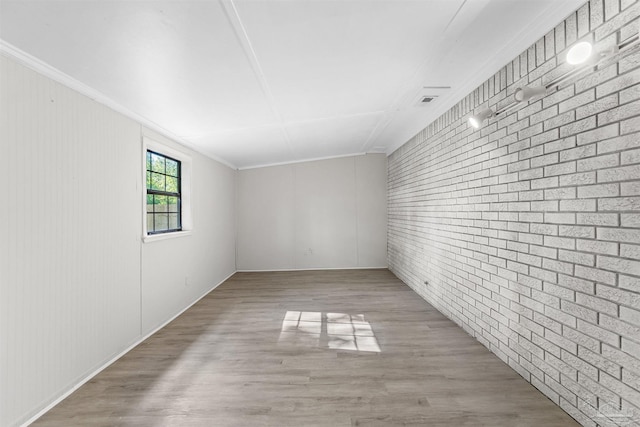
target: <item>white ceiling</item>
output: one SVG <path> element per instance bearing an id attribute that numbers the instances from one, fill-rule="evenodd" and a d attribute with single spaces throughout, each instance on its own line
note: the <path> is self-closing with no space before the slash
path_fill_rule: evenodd
<path id="1" fill-rule="evenodd" d="M 0 35 L 4 48 L 28 54 L 89 87 L 96 97 L 204 153 L 239 168 L 369 152 L 392 152 L 578 8 L 585 0 L 287 0 L 156 1 L 0 0 Z M 418 105 L 419 96 L 431 94 L 441 95 L 428 105 Z M 451 89 L 423 89 L 427 86 Z"/>

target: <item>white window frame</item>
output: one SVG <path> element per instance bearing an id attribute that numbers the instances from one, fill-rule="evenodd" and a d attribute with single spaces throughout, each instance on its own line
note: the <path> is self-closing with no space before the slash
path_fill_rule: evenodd
<path id="1" fill-rule="evenodd" d="M 191 184 L 192 162 L 191 157 L 164 144 L 147 137 L 143 137 L 142 142 L 142 184 L 143 188 L 142 207 L 142 228 L 143 230 L 142 239 L 145 243 L 192 235 L 193 225 L 191 206 Z M 147 225 L 147 206 L 146 169 L 146 155 L 148 150 L 170 157 L 181 162 L 181 220 L 182 230 L 171 232 L 155 234 L 148 234 Z"/>

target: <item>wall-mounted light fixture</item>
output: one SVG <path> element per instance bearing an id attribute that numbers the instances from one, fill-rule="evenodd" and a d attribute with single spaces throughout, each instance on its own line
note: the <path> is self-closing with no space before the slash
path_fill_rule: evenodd
<path id="1" fill-rule="evenodd" d="M 593 47 L 591 43 L 586 41 L 581 42 L 577 43 L 570 48 L 566 56 L 566 63 L 573 65 L 578 65 L 583 63 L 589 59 L 593 51 Z"/>
<path id="2" fill-rule="evenodd" d="M 518 88 L 514 93 L 514 97 L 517 102 L 526 102 L 535 97 L 545 95 L 547 90 L 546 86 L 532 86 L 534 87 L 524 86 L 526 87 Z"/>
<path id="3" fill-rule="evenodd" d="M 495 114 L 493 110 L 489 108 L 479 112 L 479 113 L 470 117 L 469 118 L 469 124 L 473 127 L 477 129 L 479 129 L 484 121 L 485 120 L 494 116 Z"/>
<path id="4" fill-rule="evenodd" d="M 490 108 L 484 110 L 468 119 L 471 126 L 476 129 L 480 128 L 484 120 L 501 115 L 534 98 L 544 96 L 554 90 L 559 89 L 562 84 L 588 71 L 603 65 L 610 65 L 633 53 L 640 51 L 640 28 L 638 34 L 622 43 L 603 50 L 595 50 L 592 44 L 588 41 L 581 41 L 573 45 L 568 51 L 565 59 L 568 64 L 577 66 L 553 80 L 543 85 L 535 86 L 525 86 L 516 89 L 514 93 L 514 101 L 495 111 Z"/>

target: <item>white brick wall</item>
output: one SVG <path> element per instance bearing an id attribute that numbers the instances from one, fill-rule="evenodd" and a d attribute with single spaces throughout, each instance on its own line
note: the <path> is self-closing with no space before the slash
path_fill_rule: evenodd
<path id="1" fill-rule="evenodd" d="M 467 123 L 468 116 L 486 107 L 500 108 L 510 102 L 517 86 L 545 84 L 569 69 L 562 58 L 568 46 L 592 32 L 597 46 L 610 46 L 636 36 L 640 25 L 640 0 L 591 0 L 389 157 L 389 201 L 388 262 L 391 270 L 428 301 L 472 335 L 585 426 L 640 424 L 640 54 L 634 54 L 586 75 L 554 93 L 486 122 L 482 130 L 473 130 Z"/>

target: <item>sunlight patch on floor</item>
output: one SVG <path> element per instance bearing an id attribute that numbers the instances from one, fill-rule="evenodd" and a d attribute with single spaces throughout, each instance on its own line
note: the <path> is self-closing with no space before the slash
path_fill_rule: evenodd
<path id="1" fill-rule="evenodd" d="M 298 311 L 287 311 L 284 317 L 278 342 L 282 343 L 306 346 L 314 346 L 339 350 L 344 350 L 380 353 L 381 349 L 370 324 L 365 319 L 363 314 L 352 315 L 345 313 L 330 313 Z"/>

